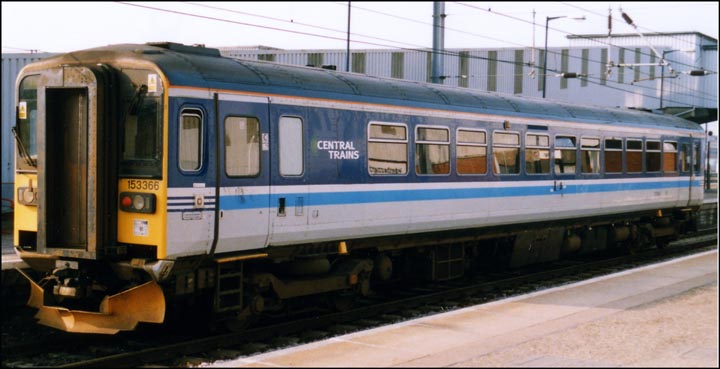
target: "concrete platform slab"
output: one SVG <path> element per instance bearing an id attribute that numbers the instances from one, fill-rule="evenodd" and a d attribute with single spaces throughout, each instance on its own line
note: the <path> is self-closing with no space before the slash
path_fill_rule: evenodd
<path id="1" fill-rule="evenodd" d="M 650 366 L 701 366 L 718 367 L 718 345 L 717 250 L 701 254 L 504 300 L 342 336 L 273 352 L 203 365 L 213 367 L 388 367 L 519 366 L 523 367 Z"/>

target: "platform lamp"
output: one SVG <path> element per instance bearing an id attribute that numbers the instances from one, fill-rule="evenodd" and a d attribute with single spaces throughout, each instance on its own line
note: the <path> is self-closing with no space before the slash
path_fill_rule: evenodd
<path id="1" fill-rule="evenodd" d="M 584 15 L 577 17 L 559 16 L 550 17 L 550 16 L 546 17 L 545 37 L 545 41 L 543 63 L 543 79 L 542 98 L 546 98 L 546 88 L 547 66 L 547 51 L 548 47 L 547 45 L 548 39 L 548 35 L 549 21 L 562 18 L 567 18 L 581 21 L 586 19 Z"/>

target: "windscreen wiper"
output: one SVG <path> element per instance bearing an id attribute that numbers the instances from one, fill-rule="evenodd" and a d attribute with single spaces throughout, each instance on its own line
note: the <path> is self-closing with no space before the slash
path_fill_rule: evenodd
<path id="1" fill-rule="evenodd" d="M 23 143 L 18 134 L 16 125 L 15 127 L 14 125 L 11 129 L 16 141 L 20 155 L 25 161 L 28 165 L 32 167 L 36 167 L 37 166 L 36 162 L 28 153 Z"/>

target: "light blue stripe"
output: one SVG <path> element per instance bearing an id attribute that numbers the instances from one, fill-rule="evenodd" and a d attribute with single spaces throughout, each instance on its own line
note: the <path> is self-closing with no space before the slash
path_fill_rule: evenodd
<path id="1" fill-rule="evenodd" d="M 450 189 L 362 191 L 276 194 L 221 196 L 221 210 L 239 210 L 246 209 L 267 208 L 271 205 L 277 206 L 279 198 L 286 198 L 286 207 L 293 207 L 297 198 L 303 198 L 304 206 L 348 205 L 357 204 L 403 202 L 412 201 L 454 200 L 534 196 L 554 196 L 562 194 L 581 194 L 649 190 L 679 188 L 688 188 L 688 180 L 680 181 L 659 182 L 623 183 L 567 185 L 560 191 L 559 186 L 562 181 L 558 181 L 558 190 L 553 192 L 551 186 L 504 187 L 456 189 Z M 694 187 L 700 187 L 700 180 L 692 181 Z"/>

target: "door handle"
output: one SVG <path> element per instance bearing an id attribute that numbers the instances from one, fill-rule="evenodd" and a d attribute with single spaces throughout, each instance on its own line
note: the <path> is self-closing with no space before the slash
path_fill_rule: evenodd
<path id="1" fill-rule="evenodd" d="M 285 206 L 286 200 L 284 197 L 280 197 L 278 200 L 278 211 L 277 215 L 280 216 L 285 216 Z"/>

